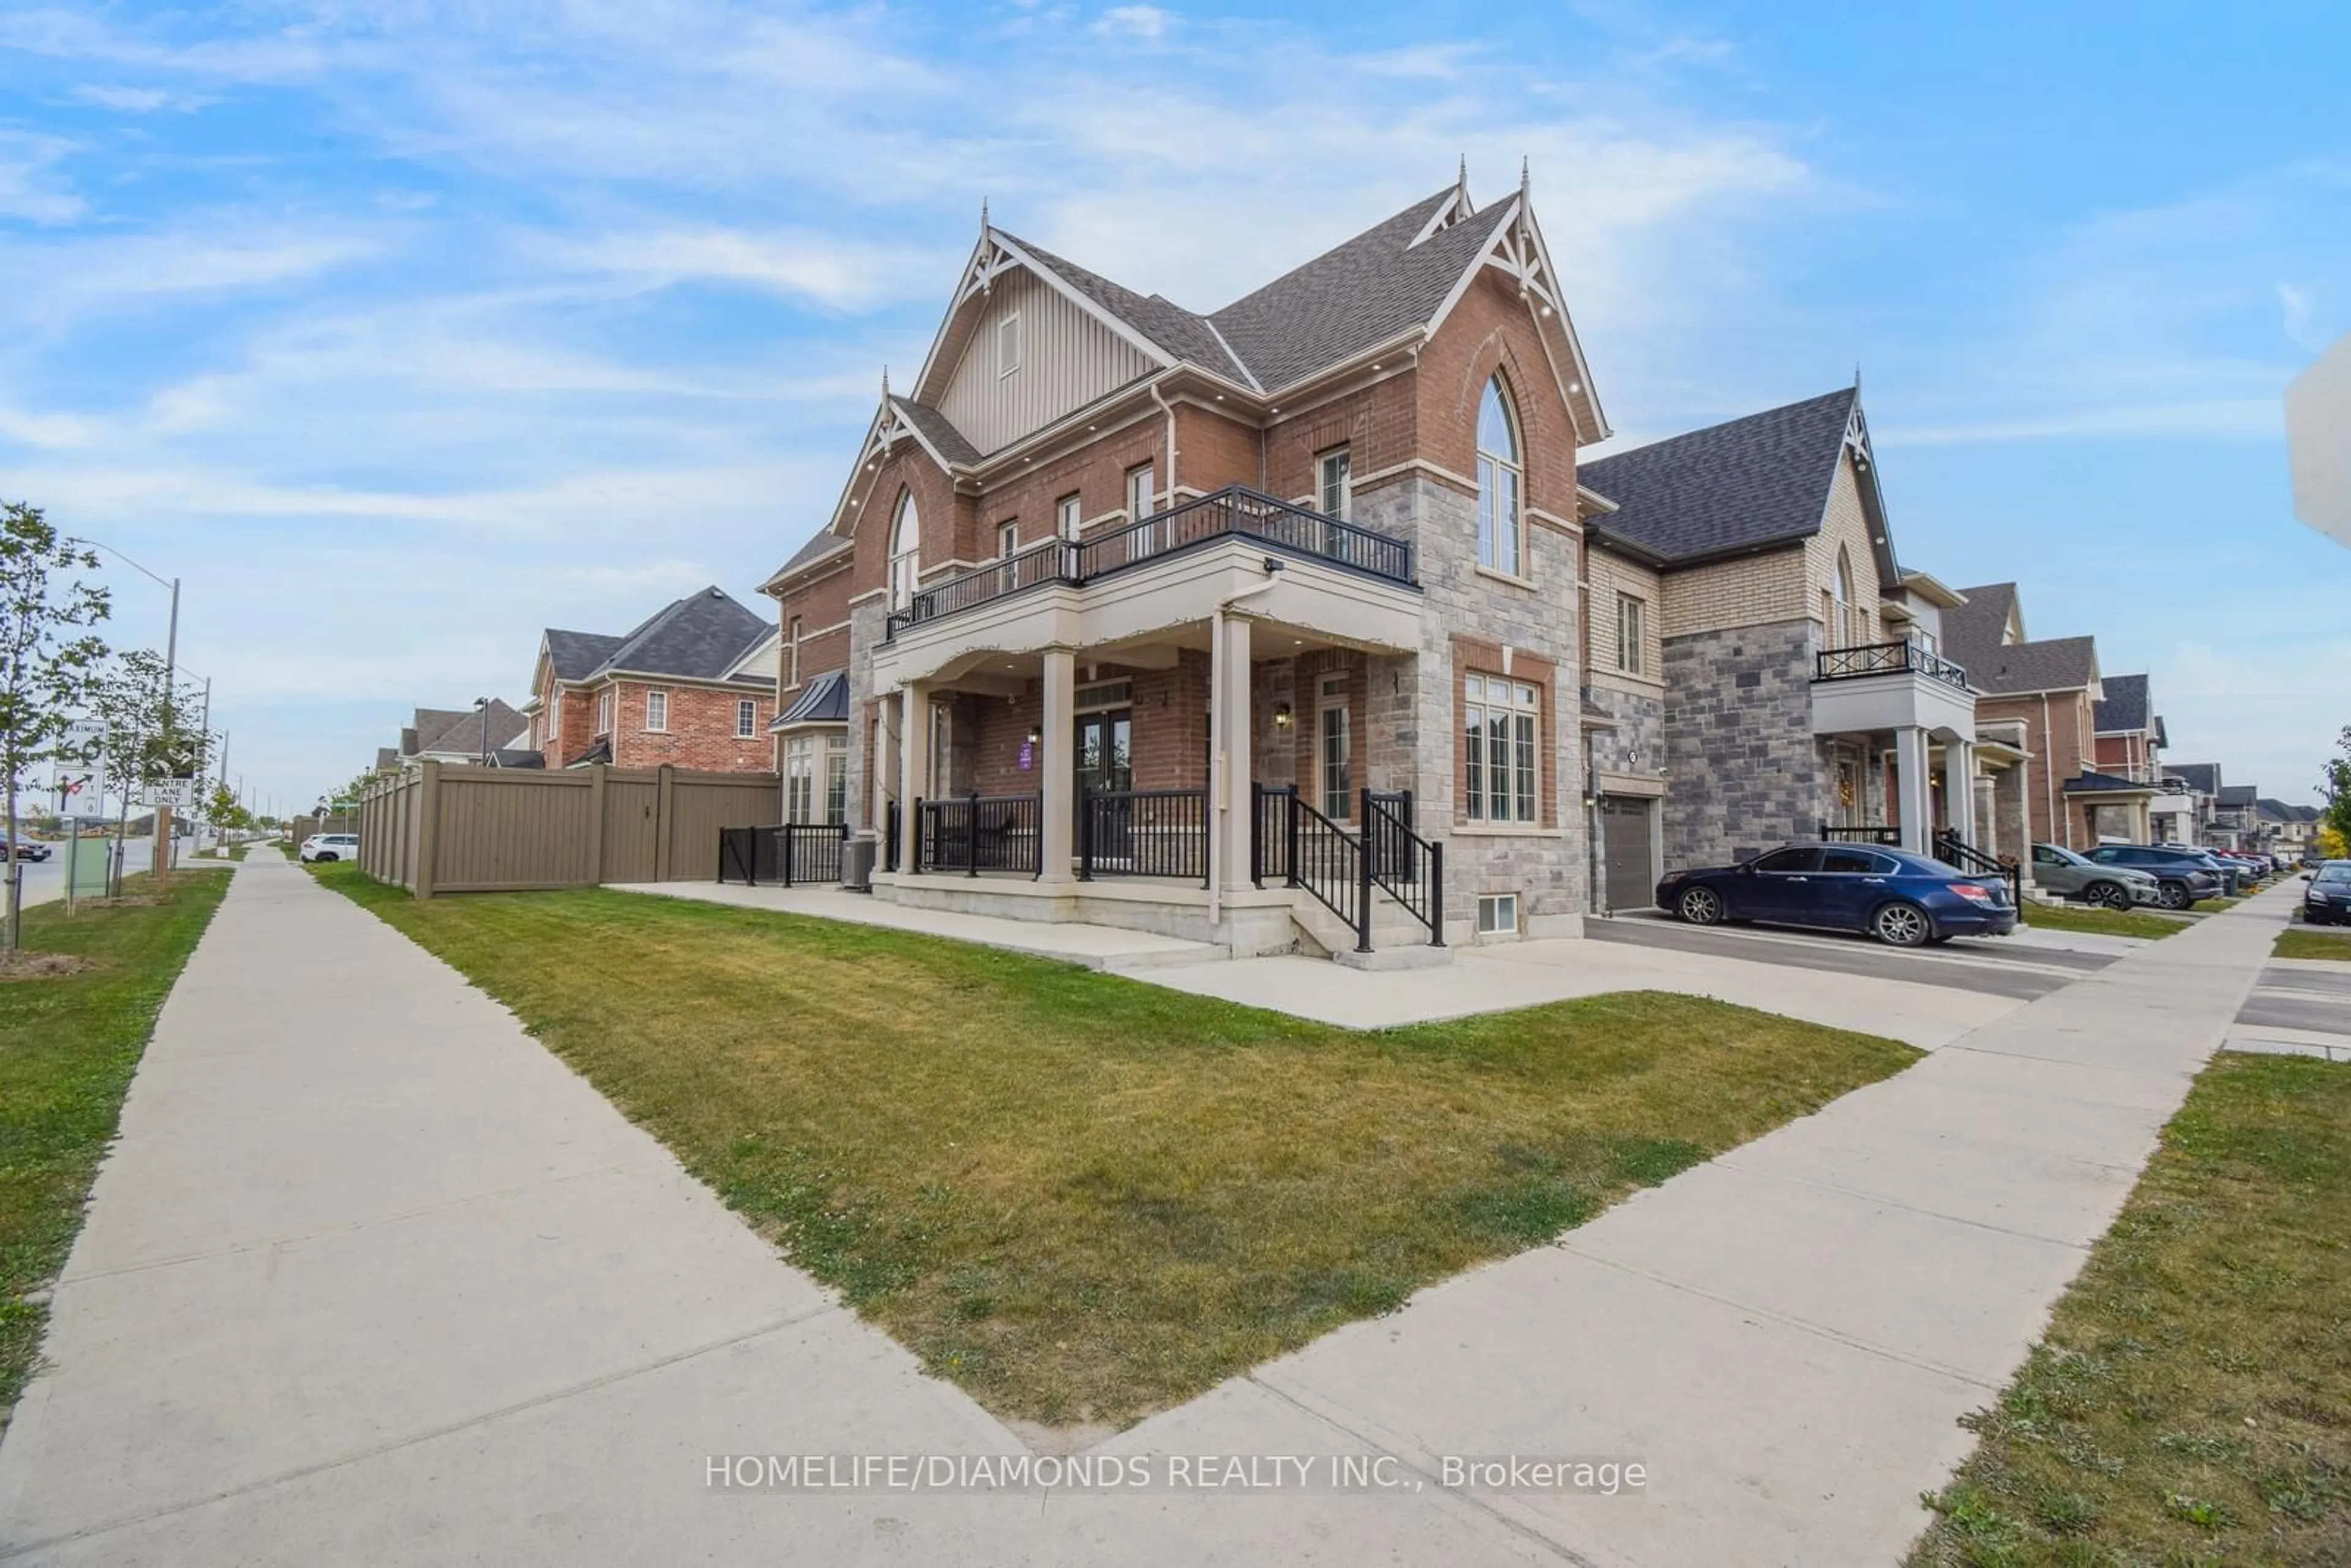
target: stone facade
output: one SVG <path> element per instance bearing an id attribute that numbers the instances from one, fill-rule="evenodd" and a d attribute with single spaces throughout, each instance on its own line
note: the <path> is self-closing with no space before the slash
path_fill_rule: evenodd
<path id="1" fill-rule="evenodd" d="M 1667 638 L 1664 656 L 1671 698 L 1664 726 L 1671 785 L 1664 807 L 1667 869 L 1731 863 L 1790 839 L 1813 836 L 1823 819 L 1832 816 L 1824 747 L 1812 736 L 1810 686 L 1818 634 L 1812 621 L 1802 620 Z"/>

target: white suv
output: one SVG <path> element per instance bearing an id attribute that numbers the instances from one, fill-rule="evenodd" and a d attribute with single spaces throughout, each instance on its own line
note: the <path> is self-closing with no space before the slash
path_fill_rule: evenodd
<path id="1" fill-rule="evenodd" d="M 298 852 L 298 858 L 305 862 L 329 862 L 356 858 L 359 841 L 357 834 L 346 833 L 314 834 L 304 841 Z"/>

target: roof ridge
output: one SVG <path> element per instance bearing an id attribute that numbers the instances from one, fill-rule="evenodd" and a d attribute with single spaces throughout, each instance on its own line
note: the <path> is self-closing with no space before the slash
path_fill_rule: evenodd
<path id="1" fill-rule="evenodd" d="M 1752 421 L 1759 421 L 1842 397 L 1857 396 L 1856 388 L 1844 387 L 1683 432 L 1604 455 L 1582 459 L 1578 470 L 1587 472 L 1591 469 L 1638 453 L 1647 453 L 1677 443 L 1731 429 Z M 1958 590 L 1964 594 L 1972 591 Z"/>

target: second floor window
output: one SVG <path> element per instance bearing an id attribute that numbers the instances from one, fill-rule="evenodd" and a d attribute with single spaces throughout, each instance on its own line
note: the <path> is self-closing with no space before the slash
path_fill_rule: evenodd
<path id="1" fill-rule="evenodd" d="M 998 525 L 998 553 L 1000 559 L 1008 560 L 1018 550 L 1018 526 L 1016 520 L 1008 520 Z"/>
<path id="2" fill-rule="evenodd" d="M 789 623 L 788 642 L 788 685 L 797 687 L 800 683 L 800 647 L 802 637 L 802 622 L 800 617 L 793 617 Z"/>
<path id="3" fill-rule="evenodd" d="M 647 692 L 645 706 L 645 728 L 648 733 L 666 732 L 668 695 L 665 691 L 654 690 Z"/>
<path id="4" fill-rule="evenodd" d="M 1621 672 L 1636 674 L 1643 674 L 1644 605 L 1641 600 L 1620 592 L 1616 597 L 1617 617 L 1617 667 Z"/>
<path id="5" fill-rule="evenodd" d="M 1502 378 L 1499 371 L 1488 382 L 1481 396 L 1477 430 L 1477 476 L 1479 488 L 1478 560 L 1480 566 L 1514 576 L 1525 576 L 1523 544 L 1523 468 L 1520 442 Z"/>
<path id="6" fill-rule="evenodd" d="M 740 699 L 737 704 L 737 738 L 755 738 L 758 731 L 757 705 L 753 699 Z"/>
<path id="7" fill-rule="evenodd" d="M 1073 540 L 1078 538 L 1081 518 L 1081 498 L 1077 494 L 1061 497 L 1056 506 L 1057 533 L 1063 540 Z"/>
<path id="8" fill-rule="evenodd" d="M 999 378 L 1019 370 L 1021 350 L 1020 315 L 1016 311 L 1006 316 L 998 322 L 997 329 L 997 368 Z"/>
<path id="9" fill-rule="evenodd" d="M 612 726 L 614 701 L 612 689 L 608 687 L 598 695 L 597 711 L 597 734 L 603 735 L 611 733 Z"/>
<path id="10" fill-rule="evenodd" d="M 1318 460 L 1318 507 L 1324 515 L 1344 520 L 1351 517 L 1351 462 L 1349 449 L 1343 447 L 1322 455 Z"/>
<path id="11" fill-rule="evenodd" d="M 891 609 L 905 609 L 914 597 L 919 579 L 920 523 L 915 501 L 910 489 L 903 492 L 894 517 L 891 537 L 888 576 Z"/>

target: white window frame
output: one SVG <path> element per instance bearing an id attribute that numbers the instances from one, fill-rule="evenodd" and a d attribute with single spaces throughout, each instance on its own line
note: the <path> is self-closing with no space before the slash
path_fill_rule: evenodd
<path id="1" fill-rule="evenodd" d="M 1616 595 L 1617 624 L 1617 667 L 1620 673 L 1637 675 L 1645 674 L 1645 601 L 1634 595 L 1620 591 Z"/>
<path id="2" fill-rule="evenodd" d="M 756 738 L 758 734 L 758 706 L 755 699 L 743 698 L 737 700 L 736 737 L 739 739 Z"/>
<path id="3" fill-rule="evenodd" d="M 795 616 L 790 619 L 789 629 L 789 686 L 796 688 L 801 684 L 802 617 Z"/>
<path id="4" fill-rule="evenodd" d="M 893 515 L 889 565 L 889 608 L 894 611 L 906 609 L 919 588 L 920 568 L 920 528 L 919 509 L 910 487 L 903 491 Z"/>
<path id="5" fill-rule="evenodd" d="M 826 731 L 823 776 L 825 820 L 828 823 L 838 824 L 845 821 L 848 768 L 848 740 L 845 729 Z"/>
<path id="6" fill-rule="evenodd" d="M 1355 794 L 1353 764 L 1352 713 L 1346 675 L 1324 675 L 1318 680 L 1314 745 L 1315 804 L 1322 814 L 1337 821 L 1351 821 L 1354 819 Z M 1335 736 L 1340 750 L 1334 765 L 1331 751 L 1332 718 L 1337 720 Z"/>
<path id="7" fill-rule="evenodd" d="M 644 732 L 651 734 L 668 733 L 667 719 L 669 716 L 669 692 L 664 688 L 649 688 L 645 694 L 644 715 Z M 654 722 L 657 705 L 659 712 L 659 723 Z"/>
<path id="8" fill-rule="evenodd" d="M 608 685 L 600 692 L 597 700 L 597 736 L 609 736 L 613 732 L 616 705 L 614 688 Z"/>
<path id="9" fill-rule="evenodd" d="M 1072 494 L 1061 497 L 1056 504 L 1056 528 L 1058 536 L 1064 540 L 1074 540 L 1079 537 L 1082 517 L 1082 499 L 1081 494 Z"/>
<path id="10" fill-rule="evenodd" d="M 997 527 L 998 556 L 998 560 L 1008 560 L 1019 552 L 1019 535 L 1018 517 L 1000 522 Z"/>
<path id="11" fill-rule="evenodd" d="M 1147 461 L 1128 469 L 1125 477 L 1125 494 L 1129 522 L 1138 522 L 1154 514 L 1156 493 L 1155 483 L 1155 463 Z"/>
<path id="12" fill-rule="evenodd" d="M 1498 370 L 1480 394 L 1477 423 L 1478 535 L 1478 564 L 1489 570 L 1520 579 L 1526 578 L 1524 436 L 1507 382 Z M 1483 444 L 1483 413 L 1488 392 L 1497 398 L 1512 451 L 1507 454 L 1490 451 Z M 1508 507 L 1499 504 L 1506 488 Z"/>
<path id="13" fill-rule="evenodd" d="M 998 321 L 996 328 L 996 344 L 997 373 L 1000 379 L 1017 372 L 1020 368 L 1022 343 L 1021 314 L 1017 309 L 1008 312 Z"/>
<path id="14" fill-rule="evenodd" d="M 816 781 L 816 734 L 804 731 L 786 737 L 786 822 L 805 823 L 815 820 L 813 816 Z"/>
<path id="15" fill-rule="evenodd" d="M 1515 892 L 1479 895 L 1477 912 L 1477 935 L 1481 936 L 1514 936 L 1520 933 L 1519 910 L 1519 894 Z M 1502 916 L 1506 909 L 1509 922 L 1504 925 Z"/>
<path id="16" fill-rule="evenodd" d="M 1541 821 L 1542 764 L 1542 686 L 1511 677 L 1483 673 L 1465 674 L 1462 720 L 1458 731 L 1464 750 L 1464 819 L 1470 822 L 1504 827 L 1538 826 Z M 1499 770 L 1501 788 L 1495 788 Z"/>
<path id="17" fill-rule="evenodd" d="M 1343 445 L 1318 455 L 1316 467 L 1316 497 L 1318 507 L 1324 515 L 1352 521 L 1352 467 L 1350 448 Z"/>

